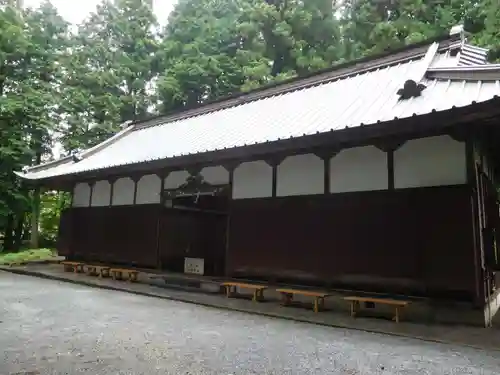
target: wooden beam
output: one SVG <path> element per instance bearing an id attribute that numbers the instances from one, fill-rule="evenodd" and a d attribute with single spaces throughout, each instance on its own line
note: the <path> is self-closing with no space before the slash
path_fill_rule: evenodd
<path id="1" fill-rule="evenodd" d="M 394 155 L 396 150 L 403 146 L 407 140 L 394 138 L 392 139 L 381 140 L 374 142 L 374 146 L 380 150 L 386 153 L 387 167 L 387 182 L 388 190 L 395 190 L 394 163 Z"/>
<path id="2" fill-rule="evenodd" d="M 89 198 L 89 202 L 88 207 L 91 207 L 92 205 L 93 192 L 95 184 L 95 181 L 93 182 L 88 183 L 90 189 Z"/>
<path id="3" fill-rule="evenodd" d="M 323 160 L 324 164 L 324 195 L 330 194 L 330 171 L 331 159 L 339 153 L 341 149 L 334 149 L 328 148 L 330 149 L 320 149 L 315 151 L 314 154 L 318 157 Z"/>
<path id="4" fill-rule="evenodd" d="M 390 150 L 386 152 L 387 158 L 387 162 L 388 182 L 388 190 L 394 190 L 395 188 L 394 167 L 394 150 Z"/>
<path id="5" fill-rule="evenodd" d="M 132 180 L 134 183 L 133 203 L 134 206 L 136 203 L 137 195 L 138 185 L 138 181 L 141 179 L 136 176 L 135 175 L 132 179 Z"/>
<path id="6" fill-rule="evenodd" d="M 115 181 L 116 183 L 117 178 L 109 178 L 108 181 L 110 185 L 110 189 L 109 206 L 111 207 L 113 204 L 114 185 Z"/>
<path id="7" fill-rule="evenodd" d="M 287 156 L 281 155 L 272 155 L 263 160 L 272 168 L 272 197 L 276 197 L 277 193 L 277 177 L 278 179 L 277 170 L 278 166 L 279 166 L 286 157 Z"/>

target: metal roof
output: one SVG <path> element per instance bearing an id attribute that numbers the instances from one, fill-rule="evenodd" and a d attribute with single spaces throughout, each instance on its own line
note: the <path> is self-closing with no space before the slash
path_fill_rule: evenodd
<path id="1" fill-rule="evenodd" d="M 491 81 L 491 71 L 487 80 L 482 81 L 480 76 L 461 79 L 456 73 L 451 77 L 429 74 L 433 71 L 439 71 L 446 59 L 450 62 L 449 48 L 443 51 L 434 43 L 417 55 L 409 53 L 405 59 L 398 59 L 372 68 L 336 76 L 332 71 L 329 79 L 324 79 L 314 84 L 283 92 L 275 89 L 271 95 L 265 93 L 256 100 L 234 101 L 215 107 L 186 112 L 171 118 L 165 117 L 155 121 L 153 126 L 132 125 L 107 142 L 79 155 L 79 161 L 68 158 L 62 161 L 31 168 L 19 175 L 27 179 L 36 180 L 176 157 L 280 140 L 381 122 L 460 107 L 489 100 L 500 94 L 500 73 Z M 426 86 L 421 95 L 402 101 L 396 93 L 408 79 L 415 79 Z M 458 67 L 457 59 L 453 58 L 454 63 L 448 67 Z M 475 67 L 467 66 L 468 73 Z M 489 65 L 479 65 L 483 70 Z"/>

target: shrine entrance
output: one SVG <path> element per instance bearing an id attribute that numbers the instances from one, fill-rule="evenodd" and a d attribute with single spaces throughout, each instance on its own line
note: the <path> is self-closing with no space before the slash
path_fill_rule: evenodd
<path id="1" fill-rule="evenodd" d="M 214 185 L 207 183 L 200 174 L 189 177 L 185 184 L 176 189 L 162 191 L 162 210 L 159 223 L 159 245 L 158 245 L 160 268 L 167 271 L 207 275 L 223 275 L 225 268 L 225 259 L 228 213 L 230 194 L 229 185 Z"/>

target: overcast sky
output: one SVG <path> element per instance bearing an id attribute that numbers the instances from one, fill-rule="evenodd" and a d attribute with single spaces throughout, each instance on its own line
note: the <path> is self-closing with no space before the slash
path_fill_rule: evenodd
<path id="1" fill-rule="evenodd" d="M 51 0 L 52 4 L 58 8 L 60 15 L 73 24 L 77 24 L 84 20 L 91 12 L 95 10 L 97 4 L 99 4 L 102 0 Z M 176 1 L 177 0 L 154 0 L 154 10 L 159 22 L 164 25 Z M 44 1 L 42 0 L 24 0 L 25 7 L 35 7 Z"/>

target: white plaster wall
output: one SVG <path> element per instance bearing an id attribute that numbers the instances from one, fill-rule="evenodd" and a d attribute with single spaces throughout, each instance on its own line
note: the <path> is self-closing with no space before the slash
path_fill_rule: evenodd
<path id="1" fill-rule="evenodd" d="M 115 181 L 113 188 L 113 192 L 112 205 L 116 206 L 117 205 L 133 205 L 134 195 L 135 183 L 131 178 L 125 177 L 126 178 L 121 178 Z"/>
<path id="2" fill-rule="evenodd" d="M 161 183 L 161 178 L 156 175 L 152 174 L 153 175 L 146 175 L 141 177 L 137 184 L 136 204 L 147 204 L 160 203 Z"/>
<path id="3" fill-rule="evenodd" d="M 394 152 L 394 178 L 395 188 L 407 188 L 431 186 L 450 185 L 462 184 L 466 183 L 466 154 L 465 143 L 456 141 L 447 135 L 438 136 L 412 140 L 407 142 Z"/>
<path id="4" fill-rule="evenodd" d="M 256 161 L 252 162 L 243 163 L 234 170 L 233 179 L 233 199 L 255 198 L 268 197 L 272 196 L 272 169 L 265 161 Z"/>
<path id="5" fill-rule="evenodd" d="M 287 157 L 277 168 L 277 196 L 286 196 L 301 195 L 320 194 L 324 193 L 324 161 L 313 153 Z"/>
<path id="6" fill-rule="evenodd" d="M 374 146 L 366 146 L 347 149 L 344 149 L 330 160 L 330 193 L 364 191 L 383 190 L 388 188 L 388 179 L 387 154 Z"/>
<path id="7" fill-rule="evenodd" d="M 97 181 L 94 185 L 92 193 L 91 206 L 109 206 L 110 202 L 111 192 L 111 184 L 105 180 L 100 180 L 102 181 Z"/>
<path id="8" fill-rule="evenodd" d="M 89 206 L 90 196 L 90 187 L 88 183 L 78 183 L 75 187 L 73 193 L 72 203 L 73 207 L 87 207 Z"/>
<path id="9" fill-rule="evenodd" d="M 187 179 L 190 175 L 188 171 L 182 170 L 180 171 L 174 171 L 170 173 L 169 174 L 165 179 L 164 185 L 164 189 L 175 189 L 185 183 Z"/>
<path id="10" fill-rule="evenodd" d="M 210 167 L 206 167 L 202 169 L 201 174 L 206 182 L 215 185 L 225 185 L 229 183 L 229 173 L 224 167 L 220 166 L 212 166 Z"/>

